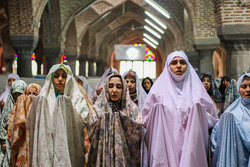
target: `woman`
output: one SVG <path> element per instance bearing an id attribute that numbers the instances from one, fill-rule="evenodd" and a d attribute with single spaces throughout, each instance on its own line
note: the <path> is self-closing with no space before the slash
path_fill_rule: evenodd
<path id="1" fill-rule="evenodd" d="M 88 107 L 84 97 L 80 91 L 78 85 L 77 85 L 69 66 L 62 64 L 55 64 L 50 70 L 40 94 L 36 97 L 33 98 L 29 114 L 26 125 L 30 135 L 30 149 L 31 150 L 29 157 L 29 162 L 30 166 L 69 166 L 76 167 L 84 165 L 84 124 L 83 120 L 88 114 Z"/>
<path id="2" fill-rule="evenodd" d="M 213 101 L 216 108 L 217 114 L 220 116 L 223 111 L 222 95 L 220 93 L 215 84 L 213 77 L 209 74 L 206 74 L 204 73 L 200 75 L 200 80 L 201 78 L 202 83 L 206 90 L 209 95 Z"/>
<path id="3" fill-rule="evenodd" d="M 240 97 L 232 103 L 222 115 L 219 121 L 214 128 L 212 132 L 211 139 L 213 145 L 212 150 L 214 152 L 213 163 L 213 167 L 246 167 L 250 165 L 250 129 L 249 131 L 250 123 L 250 73 L 242 75 L 239 79 L 237 83 L 237 90 L 240 95 Z"/>
<path id="4" fill-rule="evenodd" d="M 8 126 L 7 124 L 9 116 L 12 110 L 14 105 L 16 102 L 18 97 L 23 93 L 26 86 L 26 84 L 24 81 L 20 80 L 17 80 L 13 82 L 10 89 L 10 93 L 8 97 L 5 105 L 3 109 L 2 116 L 0 120 L 0 142 L 1 146 L 0 155 L 0 166 L 3 167 L 8 167 L 10 162 L 10 147 L 8 138 L 8 134 L 7 129 L 8 131 Z"/>
<path id="5" fill-rule="evenodd" d="M 84 76 L 81 76 L 77 77 L 77 82 L 81 85 L 88 95 L 91 95 L 92 89 L 89 84 L 87 80 Z"/>
<path id="6" fill-rule="evenodd" d="M 153 80 L 151 78 L 147 77 L 143 79 L 142 82 L 142 86 L 146 93 L 148 94 L 153 84 Z"/>
<path id="7" fill-rule="evenodd" d="M 219 88 L 220 91 L 222 95 L 222 98 L 224 102 L 223 111 L 225 111 L 238 97 L 237 91 L 236 88 L 236 81 L 233 79 L 231 79 L 225 76 L 225 77 L 222 78 L 220 87 Z"/>
<path id="8" fill-rule="evenodd" d="M 12 84 L 15 80 L 19 80 L 20 79 L 18 75 L 16 74 L 9 74 L 6 81 L 6 87 L 5 91 L 1 94 L 0 99 L 0 117 L 1 115 L 1 111 L 4 106 L 5 102 L 6 103 L 8 95 L 9 95 L 11 83 Z"/>
<path id="9" fill-rule="evenodd" d="M 115 68 L 111 67 L 107 69 L 104 73 L 95 87 L 92 91 L 91 95 L 92 101 L 94 104 L 95 102 L 96 101 L 98 97 L 101 93 L 103 89 L 105 79 L 109 76 L 114 73 L 117 74 L 118 74 L 118 72 Z"/>
<path id="10" fill-rule="evenodd" d="M 40 93 L 41 87 L 40 85 L 34 83 L 30 83 L 25 89 L 24 94 L 19 97 L 9 117 L 8 124 L 8 135 L 10 143 L 11 149 L 10 166 L 21 167 L 29 167 L 29 162 L 28 164 L 29 156 L 28 158 L 29 152 L 29 134 L 26 128 L 26 120 L 28 116 L 33 96 L 37 96 Z"/>
<path id="11" fill-rule="evenodd" d="M 142 110 L 145 100 L 147 95 L 143 88 L 137 75 L 135 71 L 129 70 L 123 74 L 123 77 L 126 81 L 128 87 L 131 100 L 138 106 L 140 111 Z"/>
<path id="12" fill-rule="evenodd" d="M 176 51 L 168 55 L 165 67 L 162 73 L 155 82 L 148 95 L 142 111 L 143 123 L 146 129 L 145 140 L 148 150 L 148 161 L 150 167 L 163 167 L 167 166 L 174 167 L 204 167 L 208 166 L 207 162 L 208 136 L 208 129 L 212 127 L 217 120 L 217 115 L 212 101 L 201 82 L 195 71 L 189 62 L 187 57 L 183 51 Z"/>
<path id="13" fill-rule="evenodd" d="M 94 106 L 95 112 L 90 114 L 90 123 L 89 127 L 90 135 L 89 133 L 91 144 L 89 154 L 89 159 L 88 166 L 117 166 L 132 167 L 140 166 L 140 150 L 141 128 L 141 116 L 136 105 L 130 100 L 125 81 L 121 77 L 120 75 L 112 75 L 106 79 L 104 88 L 102 92 L 98 98 Z"/>

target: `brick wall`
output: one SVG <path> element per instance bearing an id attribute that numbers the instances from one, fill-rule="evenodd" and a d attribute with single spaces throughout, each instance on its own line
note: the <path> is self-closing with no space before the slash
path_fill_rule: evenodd
<path id="1" fill-rule="evenodd" d="M 10 34 L 34 34 L 34 30 L 33 21 L 34 18 L 33 13 L 33 8 L 32 4 L 30 0 L 24 0 L 20 1 L 14 0 L 8 0 L 8 6 L 9 18 Z"/>
<path id="2" fill-rule="evenodd" d="M 213 37 L 217 37 L 216 30 L 216 26 L 214 10 L 212 1 L 208 0 L 196 0 L 195 3 L 195 7 L 194 12 L 195 12 L 194 16 L 195 16 L 194 30 L 194 34 L 195 38 L 202 38 Z M 215 0 L 218 1 L 220 0 Z"/>
<path id="3" fill-rule="evenodd" d="M 216 14 L 216 19 L 217 25 L 226 24 L 245 24 L 250 23 L 250 4 L 243 0 L 237 0 L 239 1 L 231 0 L 224 0 L 224 3 L 220 2 L 222 1 L 215 0 L 213 1 Z"/>
<path id="4" fill-rule="evenodd" d="M 65 48 L 65 52 L 70 53 L 76 53 L 77 51 L 77 41 L 76 28 L 75 21 L 72 21 L 69 27 L 66 35 Z"/>
<path id="5" fill-rule="evenodd" d="M 61 28 L 60 9 L 59 2 L 57 1 L 49 1 L 49 4 L 47 4 L 44 10 L 42 17 L 42 22 L 41 20 L 43 35 L 43 44 L 45 48 L 56 48 L 60 47 L 60 42 L 58 39 L 61 33 Z"/>

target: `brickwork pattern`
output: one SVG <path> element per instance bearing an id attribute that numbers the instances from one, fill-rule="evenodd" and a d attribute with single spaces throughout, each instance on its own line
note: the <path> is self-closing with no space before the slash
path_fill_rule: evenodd
<path id="1" fill-rule="evenodd" d="M 49 1 L 49 3 L 45 8 L 42 16 L 42 20 L 43 44 L 45 48 L 56 48 L 60 47 L 60 43 L 59 39 L 58 39 L 61 33 L 61 28 L 60 9 L 59 2 L 57 1 Z"/>
<path id="2" fill-rule="evenodd" d="M 212 1 L 204 0 L 196 0 L 195 3 L 195 10 L 194 8 L 195 13 L 195 17 L 194 34 L 194 38 L 202 38 L 217 37 L 216 28 L 216 23 L 213 5 Z"/>
<path id="3" fill-rule="evenodd" d="M 237 0 L 239 1 L 231 0 L 225 0 L 224 3 L 220 2 L 217 2 L 217 0 L 214 0 L 214 6 L 216 13 L 216 19 L 217 25 L 226 24 L 249 24 L 250 22 L 250 4 L 243 0 Z"/>
<path id="4" fill-rule="evenodd" d="M 76 28 L 75 21 L 72 21 L 69 27 L 67 32 L 66 37 L 67 40 L 65 42 L 65 52 L 72 53 L 76 53 L 77 51 L 77 43 Z"/>
<path id="5" fill-rule="evenodd" d="M 184 12 L 184 32 L 183 36 L 184 34 L 185 51 L 192 51 L 194 50 L 192 42 L 193 40 L 193 31 L 191 21 L 189 16 L 186 10 Z"/>
<path id="6" fill-rule="evenodd" d="M 33 7 L 31 1 L 32 0 L 24 0 L 20 1 L 14 0 L 8 0 L 8 4 L 9 20 L 10 34 L 30 34 L 28 35 L 36 33 L 35 32 L 33 24 L 34 20 L 34 16 Z M 38 30 L 37 33 L 38 35 Z"/>

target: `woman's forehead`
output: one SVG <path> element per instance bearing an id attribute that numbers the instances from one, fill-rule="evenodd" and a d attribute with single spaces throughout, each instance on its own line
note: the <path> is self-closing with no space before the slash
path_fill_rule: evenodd
<path id="1" fill-rule="evenodd" d="M 62 68 L 58 68 L 60 69 L 56 70 L 55 74 L 56 73 L 66 73 Z"/>
<path id="2" fill-rule="evenodd" d="M 112 77 L 112 79 L 111 77 L 109 82 L 112 83 L 121 83 L 121 78 L 119 77 Z"/>
<path id="3" fill-rule="evenodd" d="M 177 60 L 184 60 L 185 62 L 185 59 L 181 57 L 177 56 L 175 57 L 170 61 Z"/>

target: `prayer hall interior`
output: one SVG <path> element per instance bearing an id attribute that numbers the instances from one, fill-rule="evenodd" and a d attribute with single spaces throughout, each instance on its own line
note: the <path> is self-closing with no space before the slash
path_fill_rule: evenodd
<path id="1" fill-rule="evenodd" d="M 250 3 L 246 0 L 69 0 L 26 0 L 22 1 L 10 0 L 0 1 L 0 74 L 16 73 L 22 77 L 30 77 L 40 75 L 46 75 L 51 66 L 63 61 L 67 61 L 71 64 L 75 74 L 90 77 L 101 76 L 106 69 L 111 66 L 116 68 L 121 74 L 131 68 L 138 72 L 139 78 L 147 77 L 157 78 L 163 70 L 165 61 L 168 54 L 176 50 L 184 50 L 193 66 L 198 73 L 209 72 L 218 78 L 226 75 L 237 79 L 241 74 L 249 70 L 250 58 Z M 123 61 L 115 58 L 115 44 L 145 45 L 146 54 L 144 61 Z"/>

